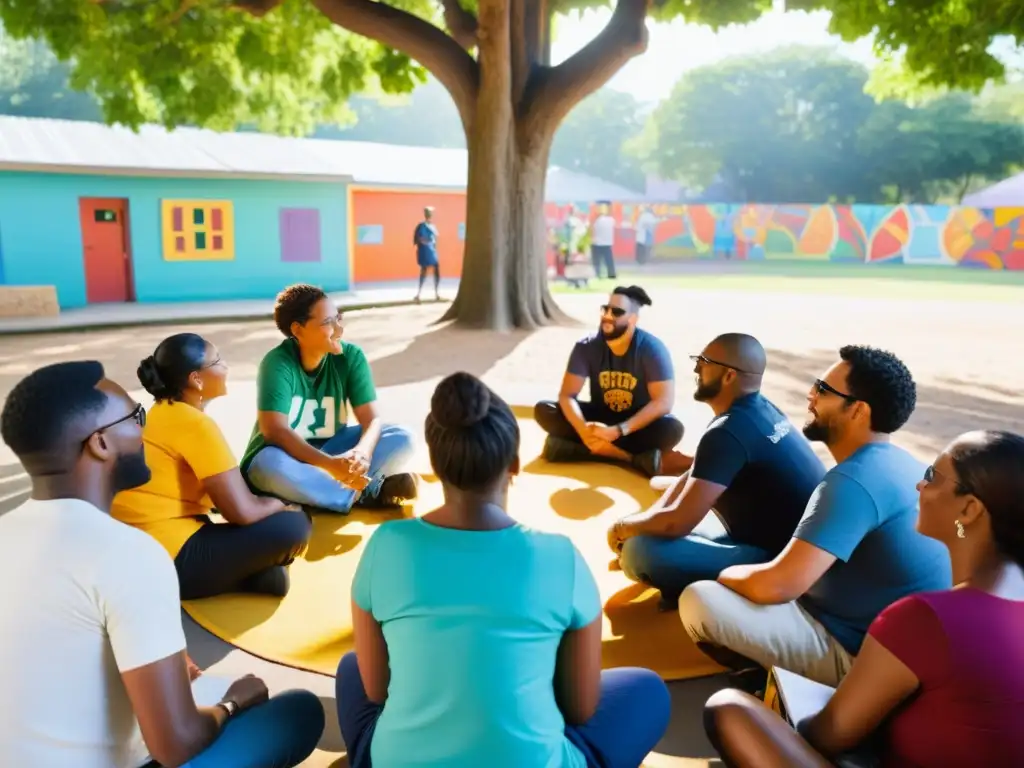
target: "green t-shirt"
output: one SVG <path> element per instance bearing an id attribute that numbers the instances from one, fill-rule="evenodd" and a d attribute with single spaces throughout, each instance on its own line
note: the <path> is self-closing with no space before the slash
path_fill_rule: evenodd
<path id="1" fill-rule="evenodd" d="M 326 356 L 314 372 L 308 373 L 302 368 L 297 343 L 292 339 L 287 339 L 264 356 L 257 375 L 257 407 L 259 411 L 271 411 L 287 414 L 290 427 L 309 442 L 320 443 L 329 439 L 348 424 L 348 403 L 354 408 L 375 401 L 376 394 L 369 363 L 360 347 L 343 341 L 341 354 Z M 241 462 L 241 471 L 246 472 L 252 459 L 266 444 L 257 423 L 254 427 Z"/>

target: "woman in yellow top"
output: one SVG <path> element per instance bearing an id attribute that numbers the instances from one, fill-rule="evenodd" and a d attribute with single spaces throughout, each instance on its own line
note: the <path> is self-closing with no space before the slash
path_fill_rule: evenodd
<path id="1" fill-rule="evenodd" d="M 307 513 L 276 498 L 254 495 L 245 482 L 235 457 L 218 425 L 204 410 L 210 401 L 225 394 L 228 368 L 213 345 L 194 333 L 180 333 L 165 339 L 151 356 L 141 362 L 137 373 L 141 384 L 157 401 L 148 412 L 143 434 L 146 456 L 153 477 L 145 485 L 116 495 L 111 512 L 117 519 L 149 533 L 169 551 L 178 572 L 182 599 L 196 599 L 229 592 L 243 591 L 285 596 L 289 586 L 287 567 L 306 546 L 312 527 Z M 215 509 L 227 522 L 215 523 L 208 515 Z"/>

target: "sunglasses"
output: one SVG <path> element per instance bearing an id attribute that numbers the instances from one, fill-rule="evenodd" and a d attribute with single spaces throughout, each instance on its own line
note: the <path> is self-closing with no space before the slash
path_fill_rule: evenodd
<path id="1" fill-rule="evenodd" d="M 818 395 L 831 394 L 841 398 L 850 402 L 854 402 L 858 399 L 849 394 L 841 392 L 824 381 L 820 379 L 815 379 L 814 384 L 814 389 Z"/>
<path id="2" fill-rule="evenodd" d="M 709 358 L 702 354 L 700 355 L 690 355 L 689 358 L 696 363 L 702 366 L 707 365 L 715 365 L 734 370 L 739 373 L 750 373 L 750 372 L 730 364 Z"/>
<path id="3" fill-rule="evenodd" d="M 925 468 L 923 475 L 924 482 L 929 485 L 939 483 L 943 481 L 951 479 L 936 470 L 934 465 L 930 465 Z M 974 494 L 974 491 L 965 483 L 959 480 L 955 480 L 954 485 L 957 493 L 962 495 L 965 494 Z"/>
<path id="4" fill-rule="evenodd" d="M 610 313 L 614 318 L 621 318 L 627 313 L 626 309 L 619 307 L 612 306 L 607 304 L 603 304 L 600 309 L 602 314 Z"/>

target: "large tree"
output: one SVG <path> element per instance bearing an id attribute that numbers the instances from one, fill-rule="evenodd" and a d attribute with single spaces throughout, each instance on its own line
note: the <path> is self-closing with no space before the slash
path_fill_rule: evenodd
<path id="1" fill-rule="evenodd" d="M 187 123 L 226 130 L 252 121 L 267 129 L 303 133 L 341 114 L 345 99 L 377 79 L 385 91 L 410 90 L 429 70 L 450 92 L 466 135 L 469 154 L 468 203 L 464 268 L 459 292 L 449 314 L 466 325 L 496 328 L 537 326 L 559 316 L 546 286 L 542 207 L 549 152 L 556 128 L 576 103 L 605 84 L 628 60 L 646 50 L 648 13 L 664 19 L 683 13 L 687 20 L 714 26 L 752 21 L 773 5 L 769 0 L 616 0 L 607 26 L 593 40 L 563 62 L 551 65 L 552 16 L 580 5 L 603 5 L 597 0 L 247 0 L 0 0 L 0 18 L 12 36 L 44 38 L 60 59 L 74 61 L 73 84 L 97 94 L 108 120 L 134 125 L 153 120 L 169 126 Z M 938 73 L 945 80 L 992 73 L 990 62 L 972 48 L 968 60 L 941 40 L 929 45 L 959 19 L 971 21 L 1003 4 L 1012 11 L 1016 0 L 970 0 L 966 3 L 926 3 L 954 7 L 931 31 L 918 3 L 865 4 L 865 0 L 819 0 L 834 9 L 844 32 L 877 33 L 876 22 L 884 22 L 882 43 L 895 49 L 908 44 L 908 58 L 916 68 L 957 61 Z M 971 46 L 1022 22 L 1024 14 L 997 13 L 970 31 Z"/>

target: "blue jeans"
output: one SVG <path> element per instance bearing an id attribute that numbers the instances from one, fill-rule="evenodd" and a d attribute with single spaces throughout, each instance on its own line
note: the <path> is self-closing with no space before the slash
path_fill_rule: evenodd
<path id="1" fill-rule="evenodd" d="M 301 462 L 276 446 L 266 446 L 251 461 L 247 474 L 253 485 L 260 490 L 287 501 L 341 513 L 348 513 L 360 496 L 360 492 L 345 486 L 320 468 Z M 385 477 L 402 472 L 413 452 L 413 440 L 409 431 L 400 426 L 384 425 L 370 461 L 371 482 L 362 493 L 372 496 L 378 492 Z M 355 448 L 362 434 L 362 427 L 350 424 L 317 448 L 330 455 L 339 455 Z"/>
<path id="2" fill-rule="evenodd" d="M 315 749 L 323 733 L 325 722 L 324 709 L 317 696 L 305 690 L 291 690 L 275 696 L 265 703 L 242 712 L 227 722 L 215 741 L 201 753 L 180 768 L 292 768 L 301 764 Z"/>
<path id="3" fill-rule="evenodd" d="M 715 580 L 721 571 L 732 565 L 762 563 L 772 559 L 768 552 L 760 548 L 732 541 L 715 512 L 710 512 L 689 535 L 673 539 L 643 535 L 627 539 L 623 546 L 619 560 L 623 573 L 632 580 L 660 589 L 664 601 L 669 604 L 675 603 L 684 589 L 696 581 Z"/>
<path id="4" fill-rule="evenodd" d="M 601 672 L 601 698 L 595 714 L 583 725 L 565 727 L 566 737 L 583 753 L 589 768 L 636 768 L 664 735 L 669 722 L 671 702 L 667 687 L 656 673 L 643 668 L 615 668 Z M 339 726 L 346 745 L 351 768 L 371 768 L 371 744 L 377 719 L 384 707 L 368 700 L 358 669 L 356 654 L 350 651 L 341 659 L 336 678 L 336 694 Z"/>

